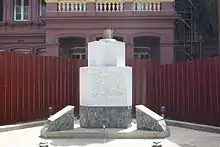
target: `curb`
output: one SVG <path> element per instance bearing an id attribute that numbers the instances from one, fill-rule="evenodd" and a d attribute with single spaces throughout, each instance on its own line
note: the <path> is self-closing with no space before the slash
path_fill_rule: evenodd
<path id="1" fill-rule="evenodd" d="M 82 139 L 99 139 L 103 138 L 104 140 L 105 138 L 112 139 L 163 139 L 169 137 L 170 134 L 167 134 L 163 132 L 147 131 L 142 130 L 138 130 L 130 132 L 120 132 L 120 130 L 116 129 L 106 129 L 105 131 L 101 129 L 85 129 L 79 130 L 75 129 L 77 130 L 67 131 L 62 131 L 46 132 L 43 134 L 41 134 L 41 137 L 46 139 L 53 138 L 59 138 L 59 139 L 63 138 Z"/>
<path id="2" fill-rule="evenodd" d="M 174 126 L 182 128 L 190 129 L 195 130 L 201 131 L 205 132 L 214 133 L 220 134 L 220 127 L 211 126 L 207 125 L 204 125 L 192 123 L 180 121 L 170 120 L 165 119 L 165 123 L 166 121 L 167 125 Z"/>
<path id="3" fill-rule="evenodd" d="M 33 127 L 42 126 L 45 122 L 45 120 L 41 120 L 43 121 L 37 121 L 25 123 L 21 123 L 12 125 L 8 125 L 0 126 L 0 132 L 12 131 L 15 130 L 28 128 Z"/>

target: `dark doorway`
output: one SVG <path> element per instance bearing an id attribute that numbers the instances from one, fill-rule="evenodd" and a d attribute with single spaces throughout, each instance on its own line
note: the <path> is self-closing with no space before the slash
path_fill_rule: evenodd
<path id="1" fill-rule="evenodd" d="M 81 37 L 66 37 L 64 38 L 60 38 L 59 41 L 59 45 L 60 51 L 62 55 L 62 56 L 71 58 L 76 59 L 84 59 L 88 58 L 86 56 L 86 51 L 85 38 Z"/>
<path id="2" fill-rule="evenodd" d="M 139 37 L 135 37 L 133 41 L 134 43 L 134 58 L 139 59 L 145 59 L 152 58 L 159 59 L 159 53 L 160 43 L 160 39 L 159 37 L 145 36 L 141 36 Z"/>

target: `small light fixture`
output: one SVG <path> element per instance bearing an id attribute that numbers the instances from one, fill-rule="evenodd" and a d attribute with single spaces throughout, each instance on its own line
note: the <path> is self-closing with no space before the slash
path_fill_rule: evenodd
<path id="1" fill-rule="evenodd" d="M 163 146 L 159 143 L 161 142 L 153 142 L 154 145 L 151 147 L 161 147 Z"/>

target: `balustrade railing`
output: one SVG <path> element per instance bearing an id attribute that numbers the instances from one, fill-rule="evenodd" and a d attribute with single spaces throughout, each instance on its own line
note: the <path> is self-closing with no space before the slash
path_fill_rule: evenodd
<path id="1" fill-rule="evenodd" d="M 130 11 L 148 11 L 146 12 L 155 11 L 161 11 L 162 7 L 162 2 L 163 4 L 164 0 L 56 0 L 57 2 L 57 11 L 60 12 L 86 12 L 89 3 L 90 7 L 89 11 L 104 12 L 113 12 Z M 130 3 L 130 5 L 127 5 L 125 10 L 125 5 L 127 4 Z M 127 7 L 130 6 L 130 9 Z M 93 8 L 93 9 L 90 8 L 94 7 Z M 90 6 L 93 5 L 92 7 Z"/>
<path id="2" fill-rule="evenodd" d="M 95 3 L 96 7 L 96 11 L 99 12 L 114 12 L 123 11 L 124 9 L 124 3 L 119 1 L 120 2 L 100 2 L 102 1 L 98 2 Z"/>
<path id="3" fill-rule="evenodd" d="M 87 6 L 86 2 L 73 2 L 69 3 L 65 2 L 59 2 L 58 5 L 58 12 L 86 12 L 87 8 Z"/>
<path id="4" fill-rule="evenodd" d="M 133 11 L 161 11 L 161 3 L 160 1 L 152 2 L 153 1 L 149 2 L 145 1 L 147 2 L 142 2 L 136 1 L 134 2 L 133 3 Z"/>

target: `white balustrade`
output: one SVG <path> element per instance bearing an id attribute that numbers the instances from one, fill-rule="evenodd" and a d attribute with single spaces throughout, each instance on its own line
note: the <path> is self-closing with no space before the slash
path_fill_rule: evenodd
<path id="1" fill-rule="evenodd" d="M 112 2 L 100 1 L 100 0 L 95 2 L 95 6 L 96 12 L 117 12 L 124 11 L 124 2 L 120 1 L 118 2 L 116 1 Z M 160 0 L 155 0 L 155 2 L 154 2 L 151 0 L 142 1 L 140 0 L 134 0 L 133 5 L 132 11 L 161 11 L 161 4 Z M 58 2 L 58 4 L 57 8 L 58 12 L 86 12 L 87 10 L 87 6 L 86 1 L 84 2 Z"/>
<path id="2" fill-rule="evenodd" d="M 86 12 L 87 8 L 86 2 L 85 4 L 84 2 L 78 3 L 69 3 L 62 2 L 58 3 L 58 12 Z"/>
<path id="3" fill-rule="evenodd" d="M 124 9 L 124 3 L 122 2 L 97 2 L 96 5 L 96 11 L 99 12 L 114 12 L 123 11 Z"/>
<path id="4" fill-rule="evenodd" d="M 159 2 L 134 2 L 133 5 L 133 11 L 161 11 L 161 3 Z"/>

